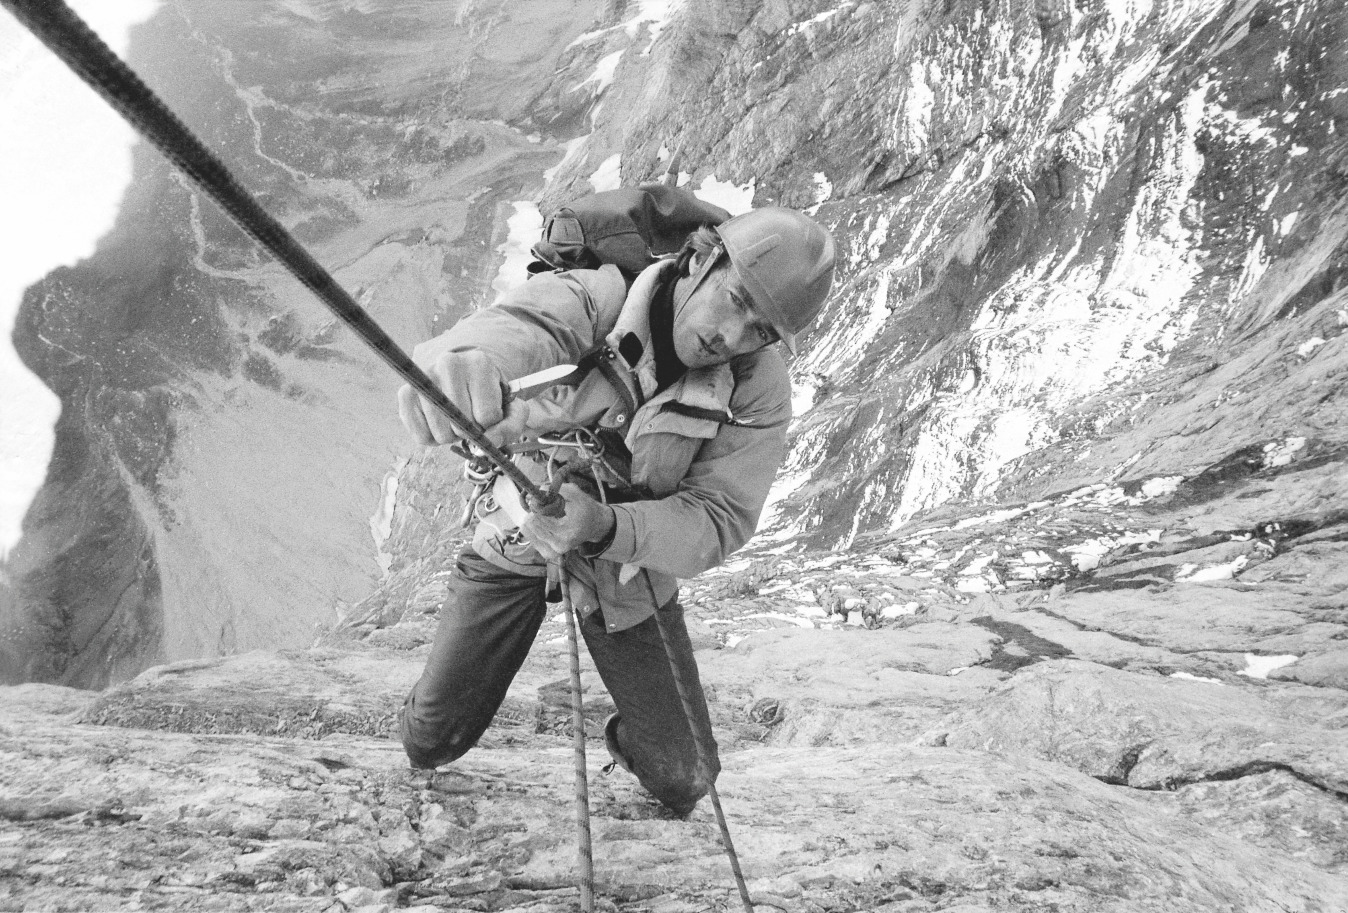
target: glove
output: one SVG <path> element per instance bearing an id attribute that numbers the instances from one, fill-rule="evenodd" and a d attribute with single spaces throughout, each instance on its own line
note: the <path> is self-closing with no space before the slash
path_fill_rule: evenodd
<path id="1" fill-rule="evenodd" d="M 424 362 L 418 357 L 417 363 L 437 384 L 452 404 L 484 429 L 487 440 L 499 447 L 513 443 L 523 433 L 529 414 L 528 402 L 515 400 L 504 406 L 504 381 L 499 370 L 484 353 L 478 350 L 439 352 Z M 403 385 L 397 395 L 399 414 L 403 424 L 417 442 L 424 445 L 452 443 L 462 437 L 451 421 L 431 403 L 422 397 L 409 385 Z"/>
<path id="2" fill-rule="evenodd" d="M 566 502 L 564 515 L 553 518 L 531 513 L 519 529 L 545 559 L 552 561 L 583 544 L 603 539 L 613 530 L 616 520 L 613 510 L 592 498 L 574 484 L 568 483 L 561 486 L 560 493 Z"/>

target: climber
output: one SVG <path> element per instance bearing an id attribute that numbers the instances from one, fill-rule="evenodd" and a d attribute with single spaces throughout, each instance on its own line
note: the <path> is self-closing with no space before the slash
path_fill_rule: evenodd
<path id="1" fill-rule="evenodd" d="M 770 206 L 695 232 L 679 256 L 655 262 L 630 285 L 616 266 L 543 273 L 416 350 L 415 357 L 459 408 L 484 427 L 493 443 L 515 446 L 515 462 L 540 481 L 565 471 L 563 517 L 528 514 L 516 525 L 499 505 L 482 512 L 472 544 L 458 558 L 430 656 L 400 713 L 401 738 L 413 767 L 427 769 L 453 761 L 475 744 L 494 716 L 545 618 L 546 561 L 562 557 L 584 640 L 617 711 L 605 725 L 606 744 L 614 760 L 675 814 L 688 814 L 711 784 L 699 782 L 696 746 L 656 624 L 658 610 L 682 681 L 694 694 L 696 724 L 713 757 L 703 759 L 708 777 L 719 772 L 707 709 L 677 594 L 677 582 L 719 564 L 751 536 L 784 453 L 791 394 L 786 366 L 774 343 L 789 347 L 820 310 L 832 284 L 833 240 L 818 223 L 792 210 Z M 445 444 L 456 441 L 454 427 L 407 385 L 397 394 L 401 419 L 418 443 Z M 502 400 L 506 382 L 554 365 L 599 362 L 572 386 L 554 386 L 532 399 Z"/>

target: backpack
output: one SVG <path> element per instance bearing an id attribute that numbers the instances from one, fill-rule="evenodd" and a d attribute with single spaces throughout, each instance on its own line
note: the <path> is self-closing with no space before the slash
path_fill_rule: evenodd
<path id="1" fill-rule="evenodd" d="M 682 249 L 689 235 L 704 225 L 717 226 L 731 218 L 726 210 L 697 198 L 691 191 L 657 182 L 591 194 L 558 209 L 545 223 L 540 240 L 531 248 L 535 259 L 527 267 L 531 275 L 577 268 L 593 269 L 608 264 L 619 266 L 629 287 L 638 273 L 657 261 L 660 255 L 674 253 Z M 639 342 L 633 350 L 612 351 L 604 343 L 584 354 L 577 363 L 579 377 L 598 368 L 622 399 L 630 415 L 640 406 L 640 390 L 632 390 L 619 377 L 611 361 L 619 354 L 632 366 L 641 355 Z M 665 410 L 728 424 L 742 424 L 729 415 L 679 403 L 668 403 Z"/>
<path id="2" fill-rule="evenodd" d="M 576 200 L 554 212 L 545 223 L 540 240 L 531 248 L 535 259 L 528 267 L 530 274 L 576 268 L 594 269 L 606 264 L 617 265 L 629 282 L 661 255 L 680 251 L 689 235 L 702 225 L 716 226 L 731 218 L 726 210 L 697 198 L 691 191 L 654 182 L 637 186 L 600 192 Z"/>

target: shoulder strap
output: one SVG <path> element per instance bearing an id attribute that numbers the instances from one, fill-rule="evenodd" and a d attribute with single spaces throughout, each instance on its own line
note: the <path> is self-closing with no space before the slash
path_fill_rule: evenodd
<path id="1" fill-rule="evenodd" d="M 597 368 L 620 397 L 629 416 L 635 413 L 643 403 L 643 399 L 639 384 L 628 383 L 613 363 L 616 358 L 621 357 L 630 365 L 640 358 L 641 347 L 632 334 L 628 334 L 621 343 L 619 351 L 614 351 L 607 343 L 597 346 L 581 356 L 577 363 L 577 368 L 586 373 Z M 630 351 L 621 351 L 630 347 L 635 342 L 635 358 Z"/>
<path id="2" fill-rule="evenodd" d="M 703 408 L 675 401 L 671 401 L 661 406 L 661 411 L 671 412 L 689 417 L 713 421 L 723 424 L 746 428 L 750 423 L 737 419 L 730 412 Z"/>

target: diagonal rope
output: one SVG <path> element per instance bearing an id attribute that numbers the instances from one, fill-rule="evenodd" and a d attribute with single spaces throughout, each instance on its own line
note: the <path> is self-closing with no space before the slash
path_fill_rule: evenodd
<path id="1" fill-rule="evenodd" d="M 755 913 L 737 854 L 733 844 L 726 819 L 708 762 L 710 751 L 705 742 L 705 736 L 697 725 L 693 697 L 678 667 L 674 647 L 660 613 L 659 602 L 648 575 L 643 571 L 641 575 L 646 582 L 647 589 L 656 608 L 655 615 L 657 626 L 675 684 L 695 745 L 699 778 L 706 782 L 723 844 L 737 887 L 745 913 Z"/>

